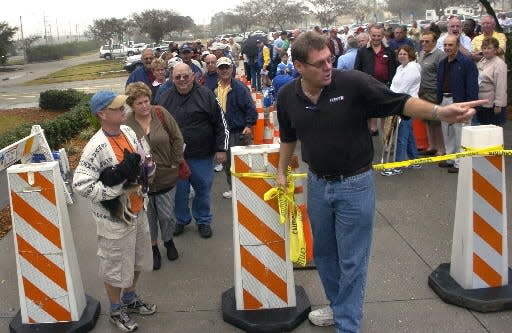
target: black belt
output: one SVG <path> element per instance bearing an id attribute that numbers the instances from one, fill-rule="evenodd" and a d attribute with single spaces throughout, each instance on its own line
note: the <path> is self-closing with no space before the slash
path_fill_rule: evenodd
<path id="1" fill-rule="evenodd" d="M 442 93 L 443 97 L 451 98 L 452 97 L 452 93 Z"/>
<path id="2" fill-rule="evenodd" d="M 318 179 L 322 179 L 328 181 L 340 181 L 346 178 L 352 177 L 370 170 L 371 166 L 370 164 L 367 165 L 354 171 L 342 174 L 340 173 L 321 175 L 318 174 L 312 170 L 311 171 L 315 174 Z"/>

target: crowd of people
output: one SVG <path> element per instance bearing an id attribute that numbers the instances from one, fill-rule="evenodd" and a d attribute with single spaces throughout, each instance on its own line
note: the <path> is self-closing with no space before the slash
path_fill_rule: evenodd
<path id="1" fill-rule="evenodd" d="M 310 312 L 309 321 L 318 326 L 335 325 L 337 332 L 359 332 L 375 208 L 375 188 L 371 164 L 373 152 L 372 136 L 379 135 L 378 119 L 389 117 L 397 127 L 396 161 L 421 155 L 444 154 L 459 150 L 461 127 L 467 123 L 504 125 L 506 101 L 506 65 L 502 58 L 506 40 L 496 30 L 491 17 L 482 17 L 481 33 L 468 36 L 458 18 L 450 18 L 447 34 L 440 35 L 434 24 L 423 32 L 415 24 L 409 30 L 401 26 L 391 31 L 375 24 L 350 34 L 347 27 L 340 32 L 335 28 L 276 33 L 272 44 L 258 37 L 252 45 L 239 46 L 233 39 L 178 44 L 173 43 L 161 55 L 148 48 L 142 52 L 143 65 L 129 75 L 124 96 L 101 90 L 91 98 L 91 111 L 99 120 L 101 127 L 84 149 L 73 183 L 75 190 L 92 201 L 92 214 L 97 226 L 100 272 L 110 303 L 110 321 L 122 331 L 131 332 L 139 326 L 129 314 L 151 315 L 156 312 L 156 305 L 146 302 L 135 291 L 141 271 L 160 269 L 162 262 L 158 233 L 169 261 L 178 260 L 179 254 L 173 239 L 187 231 L 187 224 L 196 223 L 199 236 L 206 239 L 212 236 L 211 192 L 215 171 L 226 170 L 227 190 L 222 196 L 231 199 L 230 147 L 250 144 L 257 115 L 251 91 L 236 78 L 243 72 L 256 92 L 271 86 L 277 98 L 277 109 L 281 136 L 280 159 L 276 182 L 277 186 L 286 186 L 286 171 L 297 140 L 301 141 L 302 155 L 308 166 L 308 210 L 313 230 L 315 262 L 330 306 Z M 123 161 L 130 152 L 141 155 L 140 178 L 149 182 L 136 193 L 125 194 L 123 189 L 128 176 Z M 124 223 L 111 216 L 100 202 L 127 196 L 127 209 L 133 217 L 130 223 Z M 428 149 L 417 152 L 410 117 L 424 118 L 428 129 Z M 123 182 L 111 188 L 100 181 L 100 174 L 106 167 L 118 172 Z M 450 172 L 457 172 L 458 160 L 439 163 Z M 385 170 L 382 175 L 397 175 L 401 170 Z M 148 173 L 148 167 L 156 165 L 156 172 Z M 326 197 L 327 193 L 338 193 L 333 197 Z"/>

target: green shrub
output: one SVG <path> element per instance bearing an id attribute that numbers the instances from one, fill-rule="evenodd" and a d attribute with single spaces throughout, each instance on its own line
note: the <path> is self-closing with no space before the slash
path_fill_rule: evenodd
<path id="1" fill-rule="evenodd" d="M 85 52 L 96 50 L 99 48 L 99 43 L 96 41 L 79 41 L 73 42 L 60 44 L 48 45 L 42 45 L 31 47 L 26 50 L 27 58 L 28 62 L 44 61 L 57 60 L 61 59 L 65 56 L 74 56 L 79 55 Z"/>
<path id="2" fill-rule="evenodd" d="M 39 107 L 43 109 L 62 110 L 70 109 L 79 103 L 85 95 L 85 93 L 77 91 L 73 89 L 69 89 L 67 90 L 48 90 L 41 93 L 40 92 Z"/>
<path id="3" fill-rule="evenodd" d="M 78 104 L 74 106 L 71 110 L 59 116 L 49 120 L 44 121 L 40 124 L 44 131 L 45 137 L 51 149 L 56 149 L 61 146 L 64 142 L 74 137 L 86 128 L 90 126 L 90 120 L 89 101 L 91 96 L 88 94 L 82 94 L 82 97 Z M 0 149 L 20 140 L 29 135 L 33 124 L 24 124 L 0 136 Z"/>

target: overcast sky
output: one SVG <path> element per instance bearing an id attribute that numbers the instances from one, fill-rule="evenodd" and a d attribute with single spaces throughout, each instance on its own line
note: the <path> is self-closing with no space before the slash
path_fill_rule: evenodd
<path id="1" fill-rule="evenodd" d="M 243 0 L 173 1 L 155 1 L 155 5 L 144 4 L 151 2 L 142 0 L 90 0 L 58 1 L 24 0 L 19 2 L 10 0 L 9 5 L 3 5 L 0 14 L 0 21 L 5 21 L 11 26 L 20 26 L 20 15 L 22 18 L 24 37 L 37 34 L 44 35 L 45 20 L 47 33 L 55 36 L 72 34 L 77 30 L 81 33 L 87 29 L 94 19 L 109 18 L 114 17 L 118 18 L 127 17 L 134 12 L 139 13 L 147 9 L 158 9 L 173 10 L 184 16 L 191 16 L 196 24 L 208 24 L 212 15 L 217 12 L 232 9 Z M 168 3 L 168 7 L 157 4 Z"/>

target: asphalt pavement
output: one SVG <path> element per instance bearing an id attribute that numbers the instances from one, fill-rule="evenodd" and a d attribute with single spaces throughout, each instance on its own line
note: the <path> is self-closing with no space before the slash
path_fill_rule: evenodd
<path id="1" fill-rule="evenodd" d="M 427 285 L 427 277 L 439 264 L 450 261 L 451 241 L 456 197 L 457 175 L 450 174 L 435 165 L 429 165 L 419 169 L 408 169 L 401 176 L 385 177 L 376 174 L 377 190 L 377 207 L 364 313 L 361 332 L 389 333 L 402 332 L 483 332 L 509 332 L 512 325 L 512 312 L 480 313 L 444 303 Z M 217 173 L 212 191 L 213 223 L 213 238 L 205 240 L 199 237 L 195 226 L 187 226 L 185 233 L 175 239 L 180 256 L 176 262 L 163 261 L 161 270 L 143 274 L 139 284 L 139 291 L 147 300 L 158 304 L 158 313 L 152 317 L 138 318 L 141 332 L 201 333 L 206 332 L 242 332 L 222 320 L 221 294 L 234 285 L 232 203 L 221 196 L 227 187 L 224 173 Z M 69 207 L 72 227 L 85 292 L 101 302 L 102 312 L 94 332 L 118 332 L 109 322 L 105 312 L 108 304 L 102 284 L 97 275 L 98 263 L 96 255 L 95 227 L 90 215 L 89 202 L 75 195 L 75 204 Z M 0 240 L 0 325 L 0 332 L 6 332 L 9 323 L 19 308 L 17 280 L 12 233 Z M 326 305 L 326 301 L 316 270 L 295 270 L 295 284 L 303 286 L 314 308 Z M 334 332 L 333 328 L 314 327 L 306 320 L 294 332 Z M 506 125 L 505 140 L 507 147 L 512 143 L 512 128 Z M 505 176 L 509 185 L 507 194 L 510 198 L 510 174 Z M 510 169 L 510 157 L 505 164 Z M 509 250 L 512 245 L 509 238 Z"/>
<path id="2" fill-rule="evenodd" d="M 377 193 L 376 215 L 361 333 L 428 332 L 475 332 L 510 332 L 512 325 L 512 311 L 484 314 L 444 303 L 427 285 L 428 275 L 440 264 L 450 261 L 451 246 L 458 177 L 434 165 L 427 165 L 420 169 L 407 169 L 401 176 L 383 177 L 376 173 Z M 195 226 L 191 225 L 175 241 L 180 257 L 176 262 L 163 261 L 161 270 L 142 274 L 138 289 L 145 299 L 158 305 L 158 313 L 150 317 L 136 317 L 141 332 L 200 333 L 243 332 L 222 320 L 221 294 L 233 286 L 234 277 L 233 250 L 233 220 L 230 200 L 222 199 L 222 193 L 227 187 L 224 173 L 217 173 L 212 191 L 213 225 L 213 238 L 205 240 L 199 237 Z M 101 315 L 93 332 L 119 332 L 107 320 L 108 303 L 102 284 L 97 275 L 98 265 L 96 254 L 95 227 L 90 215 L 89 202 L 75 195 L 75 203 L 68 208 L 85 292 L 102 303 Z M 14 251 L 13 232 L 0 240 L 0 332 L 7 332 L 9 323 L 19 309 L 18 286 Z M 314 309 L 327 304 L 316 270 L 294 270 L 295 282 L 305 290 Z M 305 333 L 335 332 L 333 328 L 314 327 L 306 320 L 294 331 Z M 512 140 L 512 126 L 505 125 L 505 146 L 510 147 Z M 511 175 L 506 173 L 507 193 L 510 199 Z M 378 157 L 380 144 L 378 136 L 374 141 Z M 511 158 L 506 158 L 506 170 L 511 168 Z M 508 238 L 509 255 L 512 243 Z"/>

